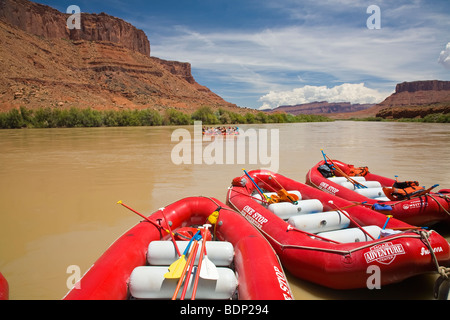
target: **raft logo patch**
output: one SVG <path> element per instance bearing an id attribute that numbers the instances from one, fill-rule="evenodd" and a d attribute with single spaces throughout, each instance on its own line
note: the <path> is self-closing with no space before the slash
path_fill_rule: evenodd
<path id="1" fill-rule="evenodd" d="M 242 210 L 246 215 L 247 217 L 250 221 L 253 224 L 258 228 L 262 229 L 263 225 L 268 222 L 268 221 L 269 220 L 259 213 L 254 209 L 247 205 Z"/>
<path id="2" fill-rule="evenodd" d="M 371 247 L 370 250 L 363 254 L 368 264 L 369 264 L 375 261 L 382 264 L 387 265 L 393 262 L 396 256 L 399 255 L 405 254 L 405 250 L 401 244 L 394 244 L 390 242 L 385 243 Z"/>
<path id="3" fill-rule="evenodd" d="M 414 209 L 418 209 L 423 208 L 428 206 L 428 203 L 420 200 L 415 200 L 417 201 L 408 202 L 410 203 L 406 203 L 401 207 L 405 210 Z"/>

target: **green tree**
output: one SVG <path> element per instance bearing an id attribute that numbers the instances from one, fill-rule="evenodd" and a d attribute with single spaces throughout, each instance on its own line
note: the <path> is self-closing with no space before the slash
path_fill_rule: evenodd
<path id="1" fill-rule="evenodd" d="M 207 105 L 196 110 L 191 116 L 192 119 L 196 121 L 202 121 L 203 124 L 208 125 L 212 125 L 217 124 L 220 122 L 219 121 L 213 110 L 209 107 Z"/>

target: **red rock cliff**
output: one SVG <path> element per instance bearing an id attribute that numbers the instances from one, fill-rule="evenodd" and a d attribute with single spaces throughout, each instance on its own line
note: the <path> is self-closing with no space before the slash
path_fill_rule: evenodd
<path id="1" fill-rule="evenodd" d="M 396 85 L 396 92 L 384 100 L 379 106 L 386 107 L 409 106 L 426 105 L 450 101 L 450 81 L 446 81 L 430 80 L 431 81 L 426 81 L 404 82 Z"/>
<path id="2" fill-rule="evenodd" d="M 0 0 L 0 19 L 29 33 L 46 38 L 53 39 L 88 40 L 89 41 L 106 41 L 122 45 L 128 49 L 150 56 L 150 43 L 147 37 L 143 31 L 136 28 L 129 23 L 104 13 L 94 14 L 81 13 L 81 30 L 70 30 L 67 26 L 67 20 L 70 15 L 61 12 L 51 7 L 35 3 L 25 0 Z"/>
<path id="3" fill-rule="evenodd" d="M 429 80 L 425 81 L 405 82 L 397 84 L 395 93 L 390 96 L 377 106 L 379 110 L 376 116 L 386 118 L 407 118 L 424 117 L 429 114 L 438 113 L 443 113 L 445 114 L 450 112 L 450 81 Z"/>

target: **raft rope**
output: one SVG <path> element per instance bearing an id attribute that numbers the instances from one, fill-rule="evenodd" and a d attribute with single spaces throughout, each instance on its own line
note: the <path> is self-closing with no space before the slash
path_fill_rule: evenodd
<path id="1" fill-rule="evenodd" d="M 274 238 L 265 231 L 259 228 L 257 229 L 262 233 L 274 243 L 278 245 L 282 250 L 289 249 L 299 249 L 308 250 L 319 251 L 338 254 L 346 256 L 358 251 L 380 244 L 390 241 L 403 238 L 415 238 L 420 239 L 421 235 L 417 234 L 417 231 L 411 230 L 412 233 L 416 233 L 416 235 L 406 234 L 409 230 L 404 232 L 404 233 L 391 236 L 387 239 L 383 239 L 372 241 L 367 244 L 348 250 L 331 249 L 327 248 L 316 247 L 297 245 L 289 244 L 285 244 L 280 242 Z M 306 233 L 301 230 L 289 226 L 286 231 L 297 231 L 302 233 Z M 228 202 L 239 212 L 241 211 L 230 201 Z M 247 220 L 251 223 L 247 216 L 241 213 Z M 310 235 L 319 238 L 315 235 Z M 326 238 L 322 240 L 327 240 Z"/>
<path id="2" fill-rule="evenodd" d="M 444 208 L 442 204 L 433 196 L 435 195 L 427 194 L 426 195 L 431 197 L 439 206 L 440 208 L 450 216 L 450 212 Z M 445 199 L 448 202 L 450 202 L 450 197 L 447 196 L 442 194 L 438 194 L 438 197 Z"/>
<path id="3" fill-rule="evenodd" d="M 438 260 L 430 243 L 428 240 L 428 235 L 429 233 L 425 231 L 417 231 L 419 232 L 416 232 L 420 234 L 423 241 L 428 248 L 434 264 L 439 275 L 435 283 L 434 290 L 434 295 L 435 299 L 438 299 L 441 285 L 446 281 L 450 281 L 450 268 L 442 266 L 440 266 Z"/>
<path id="4" fill-rule="evenodd" d="M 408 238 L 413 238 L 420 239 L 424 242 L 428 249 L 432 258 L 433 263 L 439 276 L 435 282 L 434 291 L 434 297 L 438 299 L 441 285 L 446 281 L 450 281 L 450 267 L 440 266 L 438 260 L 428 239 L 432 231 L 418 230 L 410 229 L 412 230 L 405 230 L 402 234 L 398 234 L 394 236 L 391 236 L 387 239 L 383 239 L 372 241 L 367 244 L 348 250 L 343 250 L 324 248 L 307 246 L 284 244 L 274 238 L 261 228 L 257 228 L 264 236 L 272 242 L 278 245 L 282 250 L 289 249 L 319 251 L 329 253 L 339 254 L 343 256 L 350 256 L 351 258 L 352 253 L 380 244 L 397 239 Z M 297 229 L 288 227 L 286 231 L 298 231 L 303 233 L 302 231 Z M 230 205 L 234 207 L 239 212 L 241 211 L 229 200 Z M 246 216 L 241 213 L 250 223 L 252 222 Z M 408 233 L 414 233 L 417 235 L 406 234 Z"/>
<path id="5" fill-rule="evenodd" d="M 428 193 L 420 196 L 428 196 L 434 200 L 445 213 L 450 216 L 450 211 L 444 208 L 440 202 L 434 197 L 436 195 L 441 198 L 446 200 L 446 201 L 450 202 L 450 197 L 446 195 L 440 194 L 430 195 L 432 194 Z M 309 174 L 309 180 L 310 182 L 315 188 L 320 189 L 311 179 L 311 171 L 307 174 Z M 393 207 L 403 202 L 411 200 L 412 198 L 410 199 L 406 199 L 399 201 L 396 202 L 392 204 Z"/>
<path id="6" fill-rule="evenodd" d="M 325 248 L 305 246 L 298 245 L 284 244 L 275 239 L 263 230 L 258 228 L 260 231 L 262 233 L 269 238 L 275 243 L 282 249 L 295 249 L 314 250 L 345 255 L 350 255 L 355 252 L 361 250 L 386 242 L 398 239 L 405 238 L 410 238 L 423 239 L 425 243 L 430 250 L 431 256 L 432 254 L 434 264 L 435 264 L 439 274 L 443 274 L 443 271 L 446 275 L 447 280 L 450 275 L 450 268 L 440 267 L 437 259 L 434 253 L 428 240 L 428 236 L 429 232 L 422 230 L 415 230 L 412 228 L 409 230 L 405 230 L 402 234 L 398 234 L 394 236 L 391 236 L 387 239 L 381 239 L 377 241 L 371 241 L 370 243 L 348 250 L 341 250 Z M 304 231 L 293 228 L 288 228 L 287 231 L 296 231 L 304 233 Z M 230 201 L 230 203 L 235 209 L 239 211 L 235 205 Z M 407 234 L 407 233 L 414 233 L 417 235 Z"/>

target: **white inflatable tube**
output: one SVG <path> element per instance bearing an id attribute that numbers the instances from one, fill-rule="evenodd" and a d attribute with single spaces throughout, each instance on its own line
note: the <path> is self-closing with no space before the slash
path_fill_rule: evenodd
<path id="1" fill-rule="evenodd" d="M 343 214 L 337 211 L 329 211 L 331 212 L 326 212 L 304 215 L 292 216 L 288 221 L 289 224 L 298 229 L 311 233 L 315 233 L 346 228 L 350 225 L 350 220 Z"/>
<path id="2" fill-rule="evenodd" d="M 331 177 L 326 179 L 328 179 L 328 180 L 338 184 L 349 181 L 346 177 Z M 366 181 L 365 177 L 361 176 L 354 176 L 349 178 L 358 182 L 362 182 Z"/>
<path id="3" fill-rule="evenodd" d="M 367 187 L 368 188 L 382 188 L 382 186 L 380 182 L 376 181 L 364 181 L 366 182 L 361 182 L 359 183 Z"/>
<path id="4" fill-rule="evenodd" d="M 317 235 L 322 237 L 342 243 L 348 243 L 359 242 L 372 241 L 372 238 L 365 234 L 361 229 L 357 228 L 350 228 L 348 229 L 318 233 Z M 362 228 L 369 233 L 373 238 L 378 239 L 381 232 L 381 228 L 377 226 L 367 226 Z"/>
<path id="5" fill-rule="evenodd" d="M 144 266 L 135 268 L 132 273 L 129 282 L 129 289 L 131 296 L 137 299 L 171 299 L 174 293 L 179 279 L 165 279 L 164 274 L 168 272 L 168 266 Z M 231 298 L 236 290 L 238 283 L 234 271 L 228 268 L 217 268 L 219 276 L 218 280 L 207 280 L 200 278 L 196 294 L 196 299 L 202 300 L 211 299 L 219 299 L 223 300 Z M 190 278 L 186 295 L 186 299 L 190 299 L 192 295 L 192 289 L 195 277 L 196 268 L 195 266 L 193 272 Z M 180 298 L 182 290 L 179 291 L 178 298 Z"/>
<path id="6" fill-rule="evenodd" d="M 374 198 L 374 200 L 383 201 L 392 201 L 390 199 L 384 196 L 385 197 L 380 197 Z"/>
<path id="7" fill-rule="evenodd" d="M 169 265 L 176 261 L 179 258 L 172 241 L 152 241 L 149 245 L 147 255 L 148 264 L 156 266 L 162 266 Z M 229 266 L 232 262 L 234 258 L 234 250 L 233 246 L 230 242 L 222 241 L 206 241 L 206 252 L 209 260 L 210 260 L 217 266 Z M 189 241 L 176 241 L 178 247 L 182 255 Z M 200 254 L 200 250 L 198 250 L 196 258 L 196 263 L 197 265 Z"/>
<path id="8" fill-rule="evenodd" d="M 382 187 L 379 181 L 364 181 L 362 182 L 358 182 L 362 185 L 368 188 L 380 188 Z M 348 181 L 347 181 L 340 183 L 340 185 L 351 190 L 354 190 L 359 188 L 354 186 L 354 184 Z"/>
<path id="9" fill-rule="evenodd" d="M 372 199 L 385 196 L 385 195 L 382 188 L 363 188 L 361 189 L 355 189 L 354 191 L 358 193 L 359 194 Z"/>
<path id="10" fill-rule="evenodd" d="M 345 181 L 345 182 L 340 183 L 340 185 L 348 189 L 353 190 L 355 189 L 355 186 L 350 182 L 349 181 Z"/>
<path id="11" fill-rule="evenodd" d="M 298 201 L 298 204 L 288 203 L 290 202 L 285 202 L 275 203 L 268 206 L 269 210 L 284 220 L 288 220 L 291 216 L 302 214 L 314 213 L 323 211 L 323 206 L 320 200 L 314 199 L 310 199 L 308 200 L 304 200 Z"/>

